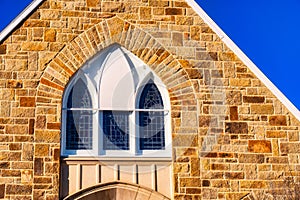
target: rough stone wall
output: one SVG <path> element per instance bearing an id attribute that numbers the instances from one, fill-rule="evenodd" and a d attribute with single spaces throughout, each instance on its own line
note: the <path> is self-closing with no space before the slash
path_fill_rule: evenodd
<path id="1" fill-rule="evenodd" d="M 98 51 L 116 42 L 127 48 L 151 67 L 161 78 L 168 88 L 171 98 L 173 149 L 173 171 L 174 199 L 233 199 L 274 198 L 295 199 L 299 198 L 299 155 L 300 151 L 299 134 L 300 124 L 271 92 L 255 76 L 184 1 L 139 0 L 127 1 L 74 0 L 47 0 L 6 39 L 0 46 L 0 198 L 21 199 L 59 199 L 60 128 L 62 95 L 65 87 L 73 73 Z"/>

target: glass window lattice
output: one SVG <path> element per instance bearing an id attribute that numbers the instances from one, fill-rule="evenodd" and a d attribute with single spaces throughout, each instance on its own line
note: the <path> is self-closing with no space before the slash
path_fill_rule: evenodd
<path id="1" fill-rule="evenodd" d="M 104 150 L 129 150 L 129 112 L 123 111 L 103 111 L 103 124 L 102 124 L 104 136 L 103 138 L 103 142 Z"/>
<path id="2" fill-rule="evenodd" d="M 86 108 L 90 108 L 92 104 L 91 97 L 85 83 L 80 79 L 74 84 L 74 86 L 69 95 L 67 104 L 69 108 L 75 107 L 76 108 L 83 108 L 79 110 L 67 110 L 67 121 L 66 128 L 67 132 L 66 141 L 66 149 L 73 150 L 88 149 L 92 149 L 93 139 L 92 135 L 93 133 L 93 115 L 92 111 L 83 109 Z"/>
<path id="3" fill-rule="evenodd" d="M 139 132 L 140 150 L 161 150 L 165 149 L 165 139 L 164 118 L 163 103 L 161 95 L 156 85 L 150 82 L 145 85 L 141 94 L 139 105 L 139 109 L 149 109 L 148 111 L 139 111 Z M 150 109 L 158 109 L 162 109 L 162 111 L 151 111 Z"/>

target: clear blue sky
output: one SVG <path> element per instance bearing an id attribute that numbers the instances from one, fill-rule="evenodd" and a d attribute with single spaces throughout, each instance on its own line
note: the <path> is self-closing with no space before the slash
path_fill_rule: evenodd
<path id="1" fill-rule="evenodd" d="M 198 3 L 207 13 L 222 29 L 240 48 L 259 68 L 281 91 L 299 110 L 300 108 L 300 0 L 294 0 L 281 1 L 277 0 L 232 0 L 228 1 L 214 0 L 196 0 Z"/>
<path id="2" fill-rule="evenodd" d="M 281 1 L 277 0 L 232 0 L 228 1 L 214 0 L 196 0 L 199 4 L 208 14 L 223 30 L 242 50 L 264 73 L 288 98 L 299 110 L 300 108 L 300 17 L 300 0 L 294 0 Z M 1 0 L 0 5 L 0 31 L 23 10 L 32 0 Z"/>

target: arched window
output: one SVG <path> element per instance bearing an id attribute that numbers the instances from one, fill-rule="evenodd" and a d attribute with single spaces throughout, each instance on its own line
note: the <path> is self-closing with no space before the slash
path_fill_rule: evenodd
<path id="1" fill-rule="evenodd" d="M 148 66 L 135 56 L 124 48 L 119 45 L 115 44 L 103 50 L 81 67 L 72 78 L 65 90 L 63 101 L 62 151 L 62 156 L 94 156 L 103 157 L 107 156 L 120 157 L 171 157 L 170 109 L 168 91 L 162 82 Z"/>

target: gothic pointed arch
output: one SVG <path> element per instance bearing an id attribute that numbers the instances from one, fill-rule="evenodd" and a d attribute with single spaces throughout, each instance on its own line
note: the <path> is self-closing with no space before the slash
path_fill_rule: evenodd
<path id="1" fill-rule="evenodd" d="M 62 49 L 47 65 L 40 79 L 37 91 L 37 107 L 46 105 L 52 107 L 55 111 L 54 115 L 56 116 L 56 121 L 50 123 L 60 123 L 61 113 L 59 108 L 61 104 L 63 92 L 70 79 L 83 64 L 92 59 L 95 54 L 105 48 L 115 43 L 119 44 L 134 54 L 152 69 L 161 79 L 168 89 L 171 100 L 171 106 L 186 105 L 185 100 L 186 96 L 192 96 L 195 100 L 194 87 L 184 67 L 184 63 L 178 61 L 173 54 L 166 49 L 156 38 L 136 26 L 117 17 L 104 20 L 95 25 L 85 32 L 79 35 L 71 42 Z M 57 132 L 50 134 L 55 134 L 54 141 L 59 143 L 59 126 L 50 130 Z M 37 113 L 37 122 L 47 117 L 47 113 Z M 197 102 L 189 102 L 189 107 L 196 107 L 191 109 L 196 110 Z M 173 117 L 180 117 L 180 114 L 175 112 L 176 108 L 173 112 Z M 46 123 L 42 130 L 48 125 Z"/>

